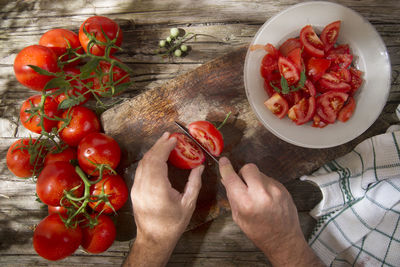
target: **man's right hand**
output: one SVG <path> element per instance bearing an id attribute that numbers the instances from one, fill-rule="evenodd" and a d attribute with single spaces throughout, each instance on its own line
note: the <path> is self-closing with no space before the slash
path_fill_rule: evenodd
<path id="1" fill-rule="evenodd" d="M 233 219 L 247 236 L 259 248 L 264 252 L 274 266 L 321 266 L 319 259 L 313 253 L 306 242 L 300 227 L 297 210 L 289 193 L 282 184 L 260 172 L 256 165 L 252 164 L 246 164 L 237 174 L 234 170 L 228 158 L 222 157 L 219 164 L 222 182 L 225 187 L 227 192 L 227 196 L 231 206 Z"/>

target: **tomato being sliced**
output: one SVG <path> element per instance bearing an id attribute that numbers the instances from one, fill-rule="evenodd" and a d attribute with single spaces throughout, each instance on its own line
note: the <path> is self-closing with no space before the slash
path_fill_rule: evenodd
<path id="1" fill-rule="evenodd" d="M 347 102 L 341 110 L 339 111 L 337 119 L 342 122 L 345 122 L 349 120 L 349 119 L 353 114 L 356 107 L 356 103 L 353 97 L 349 97 Z"/>
<path id="2" fill-rule="evenodd" d="M 265 100 L 264 105 L 270 110 L 271 110 L 274 115 L 281 119 L 286 115 L 289 108 L 288 102 L 278 93 L 276 93 L 266 101 Z"/>
<path id="3" fill-rule="evenodd" d="M 281 75 L 285 78 L 288 83 L 289 86 L 292 85 L 296 84 L 299 80 L 300 78 L 299 71 L 296 66 L 292 61 L 287 58 L 283 57 L 279 57 L 278 62 L 279 71 Z"/>
<path id="4" fill-rule="evenodd" d="M 326 92 L 331 90 L 343 92 L 347 92 L 351 90 L 351 85 L 345 82 L 344 82 L 334 73 L 328 72 L 330 73 L 325 73 L 318 82 L 318 88 L 320 92 Z"/>
<path id="5" fill-rule="evenodd" d="M 307 76 L 311 78 L 314 82 L 315 81 L 319 80 L 329 67 L 331 63 L 331 61 L 327 59 L 323 58 L 318 58 L 312 57 L 308 60 L 307 65 Z"/>
<path id="6" fill-rule="evenodd" d="M 301 99 L 298 103 L 291 107 L 288 112 L 288 117 L 298 125 L 301 125 L 311 120 L 313 117 L 315 113 L 316 107 L 316 102 L 315 97 L 312 96 L 307 99 L 305 98 Z"/>
<path id="7" fill-rule="evenodd" d="M 224 145 L 223 138 L 221 132 L 211 123 L 207 121 L 197 121 L 189 124 L 188 129 L 191 135 L 210 152 L 213 156 L 219 156 L 222 152 Z"/>
<path id="8" fill-rule="evenodd" d="M 323 43 L 325 47 L 325 51 L 327 51 L 331 49 L 336 42 L 339 34 L 341 21 L 335 21 L 325 26 L 321 34 L 321 40 Z"/>
<path id="9" fill-rule="evenodd" d="M 173 165 L 181 169 L 192 169 L 200 165 L 205 161 L 205 157 L 204 153 L 198 145 L 186 135 L 182 133 L 173 133 L 170 137 L 174 137 L 177 139 L 177 143 L 175 147 L 169 156 L 169 162 Z"/>
<path id="10" fill-rule="evenodd" d="M 288 56 L 289 52 L 293 50 L 294 49 L 298 48 L 302 48 L 302 45 L 299 39 L 300 38 L 290 38 L 286 40 L 279 48 L 280 53 L 284 56 Z"/>
<path id="11" fill-rule="evenodd" d="M 311 25 L 306 25 L 308 26 L 303 27 L 300 33 L 300 41 L 302 45 L 303 45 L 306 52 L 315 57 L 323 57 L 324 55 L 324 45 L 320 39 L 315 32 Z"/>

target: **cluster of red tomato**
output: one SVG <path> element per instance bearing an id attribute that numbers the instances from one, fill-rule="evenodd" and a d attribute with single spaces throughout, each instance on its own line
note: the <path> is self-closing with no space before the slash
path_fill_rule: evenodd
<path id="1" fill-rule="evenodd" d="M 105 17 L 94 16 L 86 20 L 80 28 L 79 35 L 66 29 L 54 29 L 47 32 L 41 37 L 39 44 L 26 47 L 17 56 L 14 63 L 15 75 L 19 82 L 31 89 L 41 91 L 41 95 L 32 96 L 23 103 L 20 112 L 20 119 L 23 126 L 40 136 L 36 138 L 23 138 L 13 143 L 7 152 L 7 166 L 16 176 L 26 178 L 32 176 L 36 178 L 36 193 L 40 200 L 48 206 L 49 215 L 40 222 L 34 230 L 33 245 L 39 255 L 49 260 L 58 260 L 69 256 L 81 245 L 88 253 L 101 253 L 111 246 L 116 236 L 115 224 L 107 214 L 113 214 L 124 205 L 128 198 L 128 189 L 123 179 L 114 171 L 120 162 L 121 151 L 117 141 L 101 132 L 101 126 L 98 116 L 89 108 L 82 106 L 91 96 L 98 97 L 122 83 L 130 82 L 128 73 L 114 64 L 116 58 L 111 56 L 122 43 L 122 33 L 117 23 Z M 61 84 L 63 88 L 55 88 L 48 85 Z"/>
<path id="2" fill-rule="evenodd" d="M 353 96 L 362 83 L 362 72 L 352 66 L 353 57 L 348 44 L 337 45 L 341 21 L 336 21 L 324 27 L 319 37 L 315 32 L 311 25 L 303 27 L 298 38 L 289 38 L 277 50 L 271 43 L 261 47 L 268 52 L 263 58 L 261 68 L 261 74 L 265 81 L 263 86 L 270 98 L 265 102 L 265 106 L 279 118 L 287 116 L 298 125 L 313 121 L 312 126 L 321 128 L 338 120 L 345 122 L 351 117 L 356 106 Z M 259 49 L 259 45 L 252 48 Z"/>

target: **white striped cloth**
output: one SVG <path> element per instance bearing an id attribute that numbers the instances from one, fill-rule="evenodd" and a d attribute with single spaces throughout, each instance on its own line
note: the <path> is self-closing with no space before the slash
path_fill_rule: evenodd
<path id="1" fill-rule="evenodd" d="M 321 189 L 323 197 L 321 201 L 310 213 L 317 220 L 317 224 L 309 240 L 309 244 L 322 261 L 329 266 L 400 266 L 400 131 L 395 131 L 373 137 L 364 141 L 354 148 L 352 152 L 325 165 L 310 176 L 304 176 L 299 179 L 313 182 Z"/>

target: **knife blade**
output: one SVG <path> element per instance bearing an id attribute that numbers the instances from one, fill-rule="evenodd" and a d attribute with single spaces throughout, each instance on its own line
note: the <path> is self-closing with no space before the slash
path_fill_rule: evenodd
<path id="1" fill-rule="evenodd" d="M 219 162 L 217 158 L 215 157 L 201 144 L 191 135 L 189 131 L 185 126 L 181 124 L 176 121 L 175 122 L 175 123 L 184 133 L 200 147 L 203 151 L 204 152 L 209 156 L 218 164 L 219 164 Z"/>

